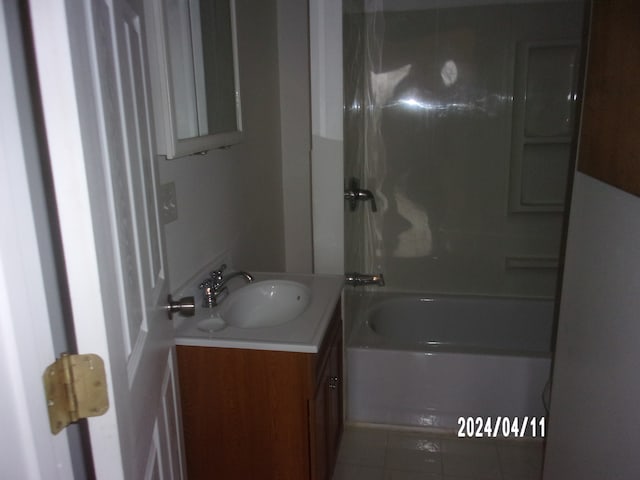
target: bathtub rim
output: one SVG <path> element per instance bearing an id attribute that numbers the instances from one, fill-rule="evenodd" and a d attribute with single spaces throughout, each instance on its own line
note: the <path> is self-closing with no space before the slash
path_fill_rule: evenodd
<path id="1" fill-rule="evenodd" d="M 355 348 L 369 350 L 375 349 L 382 350 L 398 350 L 408 352 L 431 354 L 445 353 L 460 354 L 487 355 L 505 357 L 512 357 L 553 358 L 553 352 L 550 343 L 548 351 L 525 350 L 519 349 L 502 349 L 470 346 L 458 347 L 452 343 L 430 343 L 418 342 L 409 344 L 390 339 L 376 332 L 370 325 L 371 312 L 378 308 L 384 303 L 402 299 L 414 299 L 418 301 L 441 298 L 448 300 L 457 299 L 480 300 L 497 300 L 539 302 L 554 304 L 557 299 L 545 297 L 490 296 L 484 295 L 419 292 L 393 292 L 363 291 L 354 293 L 351 302 L 364 302 L 365 307 L 358 318 L 353 318 L 353 323 L 349 333 L 346 337 L 345 348 Z M 552 330 L 556 320 L 552 317 L 551 324 Z M 353 312 L 344 312 L 353 316 Z M 555 317 L 555 307 L 552 313 Z"/>

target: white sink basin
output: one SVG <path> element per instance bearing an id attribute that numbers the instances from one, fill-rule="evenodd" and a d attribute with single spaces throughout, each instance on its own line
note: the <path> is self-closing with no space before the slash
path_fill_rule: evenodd
<path id="1" fill-rule="evenodd" d="M 234 292 L 222 304 L 220 315 L 227 325 L 242 328 L 254 328 L 274 326 L 289 322 L 302 314 L 310 303 L 311 293 L 309 288 L 299 282 L 284 280 L 266 280 L 249 284 Z"/>
<path id="2" fill-rule="evenodd" d="M 221 348 L 232 348 L 310 353 L 317 353 L 323 340 L 326 329 L 332 318 L 334 307 L 339 299 L 344 283 L 344 275 L 319 275 L 270 272 L 254 272 L 255 281 L 244 285 L 239 281 L 233 283 L 230 295 L 221 299 L 219 306 L 211 309 L 205 308 L 196 308 L 196 314 L 193 320 L 186 319 L 179 322 L 176 329 L 176 345 Z M 249 292 L 270 285 L 272 295 L 261 299 L 255 313 L 241 308 L 240 304 L 247 303 L 250 297 L 263 295 L 256 292 Z M 276 300 L 278 308 L 289 307 L 289 311 L 274 312 L 269 305 L 269 299 Z M 242 327 L 227 324 L 227 320 L 231 322 L 237 321 Z M 188 290 L 180 293 L 193 295 L 196 291 Z M 296 295 L 284 295 L 285 290 Z"/>

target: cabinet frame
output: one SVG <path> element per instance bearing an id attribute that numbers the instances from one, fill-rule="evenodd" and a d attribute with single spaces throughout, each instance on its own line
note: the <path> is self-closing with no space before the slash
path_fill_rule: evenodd
<path id="1" fill-rule="evenodd" d="M 203 478 L 242 478 L 292 480 L 330 480 L 335 464 L 339 441 L 343 428 L 342 385 L 342 322 L 338 303 L 318 353 L 304 353 L 209 347 L 177 346 L 177 355 L 188 475 L 191 480 Z M 336 388 L 329 387 L 331 377 L 338 377 Z"/>

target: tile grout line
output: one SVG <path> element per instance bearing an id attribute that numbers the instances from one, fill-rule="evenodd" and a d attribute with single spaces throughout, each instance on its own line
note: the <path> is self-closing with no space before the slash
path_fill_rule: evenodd
<path id="1" fill-rule="evenodd" d="M 388 429 L 385 433 L 384 455 L 383 465 L 382 470 L 383 468 L 383 476 L 387 477 L 386 476 L 386 474 L 388 467 L 388 460 L 389 452 L 388 454 L 389 446 L 389 431 Z"/>
<path id="2" fill-rule="evenodd" d="M 385 480 L 389 477 L 391 472 L 397 472 L 401 475 L 406 474 L 415 476 L 421 472 L 412 468 L 405 469 L 398 466 L 392 467 L 391 463 L 393 440 L 399 441 L 398 447 L 401 451 L 404 444 L 401 440 L 404 432 L 397 432 L 392 429 L 381 430 L 378 442 L 382 449 L 383 458 L 381 464 L 377 461 L 373 464 L 368 464 L 369 460 L 357 457 L 357 462 L 351 462 L 349 458 L 342 458 L 347 461 L 341 464 L 350 465 L 359 470 L 359 476 L 365 470 L 381 474 Z M 493 440 L 484 443 L 488 448 L 485 452 L 495 458 L 497 462 L 495 473 L 492 479 L 497 480 L 504 480 L 509 478 L 507 472 L 512 469 L 513 457 L 518 461 L 518 455 L 515 456 L 503 449 L 503 443 Z M 439 468 L 424 473 L 429 475 L 429 478 L 434 478 L 446 479 L 445 462 L 444 448 L 447 438 L 429 433 L 424 435 L 424 439 L 437 442 L 438 448 L 435 457 L 440 464 Z M 531 476 L 531 469 L 527 463 L 527 458 L 532 455 L 528 454 L 522 458 L 524 468 L 523 472 L 527 479 Z M 366 429 L 359 429 L 355 427 L 353 432 L 366 432 Z M 473 471 L 467 471 L 463 475 L 473 475 Z M 409 438 L 416 436 L 408 434 Z M 511 448 L 512 444 L 507 446 Z"/>
<path id="3" fill-rule="evenodd" d="M 492 445 L 495 450 L 496 457 L 498 460 L 498 465 L 500 476 L 500 480 L 504 480 L 504 474 L 500 452 L 498 446 L 496 442 L 493 442 Z"/>

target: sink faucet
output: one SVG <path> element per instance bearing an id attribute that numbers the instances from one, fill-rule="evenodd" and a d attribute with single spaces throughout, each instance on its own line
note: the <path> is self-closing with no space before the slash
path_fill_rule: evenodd
<path id="1" fill-rule="evenodd" d="M 210 278 L 205 279 L 198 287 L 204 291 L 202 307 L 207 308 L 212 308 L 218 305 L 229 292 L 228 290 L 227 283 L 232 279 L 236 277 L 241 276 L 249 283 L 253 281 L 254 277 L 250 274 L 244 271 L 238 271 L 225 275 L 222 272 L 227 268 L 227 264 L 222 264 L 219 268 L 211 272 L 210 273 Z"/>

